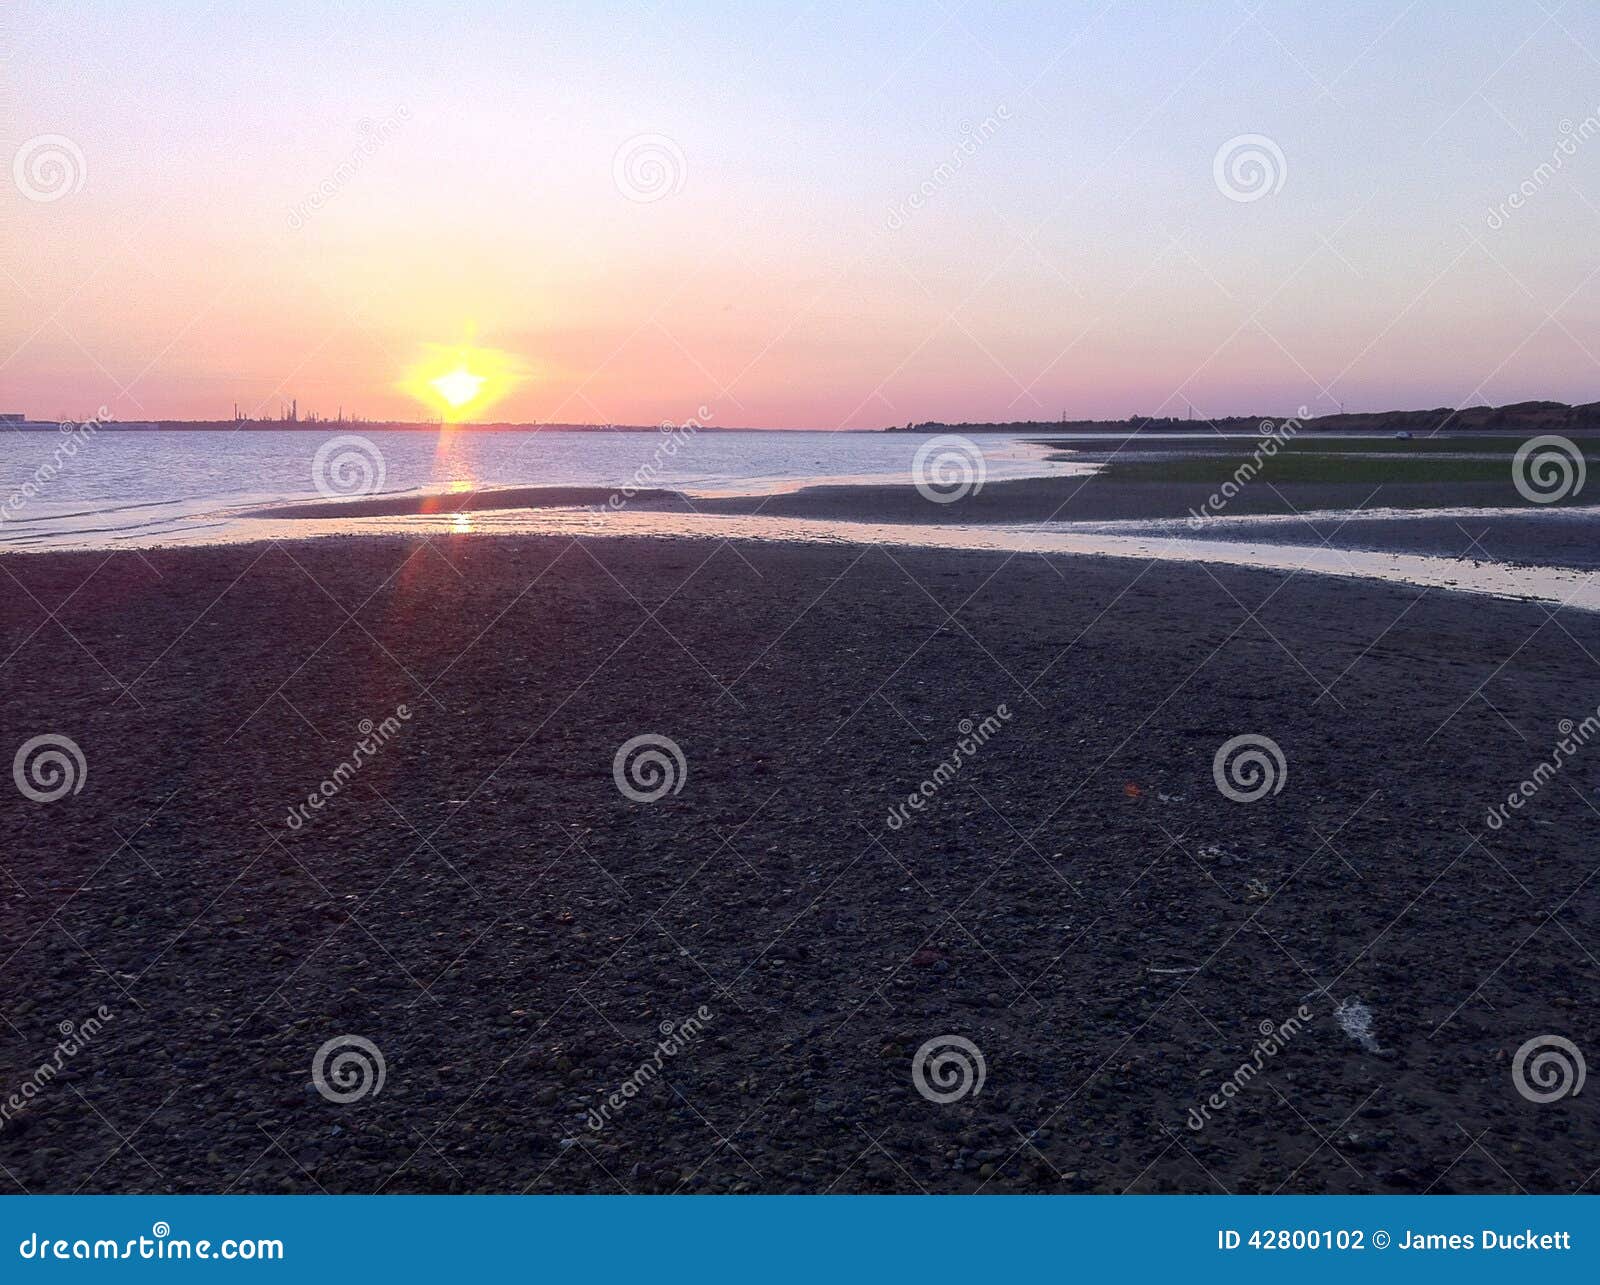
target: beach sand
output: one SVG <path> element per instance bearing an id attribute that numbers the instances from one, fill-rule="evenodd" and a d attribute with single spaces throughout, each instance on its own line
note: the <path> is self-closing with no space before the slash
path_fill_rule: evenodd
<path id="1" fill-rule="evenodd" d="M 1528 1037 L 1556 1032 L 1593 1051 L 1600 895 L 1592 846 L 1600 747 L 1577 759 L 1497 832 L 1484 815 L 1551 752 L 1559 721 L 1594 709 L 1600 618 L 1394 585 L 1132 561 L 659 540 L 439 537 L 7 557 L 0 723 L 8 747 L 46 731 L 72 737 L 89 768 L 81 792 L 44 804 L 4 790 L 5 1080 L 17 1086 L 102 1004 L 114 1015 L 0 1130 L 6 1185 L 41 1191 L 593 1192 L 1574 1191 L 1593 1177 L 1597 1094 L 1537 1105 L 1515 1091 L 1510 1058 Z M 1281 791 L 1248 805 L 1225 799 L 1212 779 L 1216 749 L 1245 733 L 1272 737 L 1288 765 Z M 635 803 L 613 781 L 613 755 L 644 732 L 676 741 L 688 767 L 679 793 Z M 347 1034 L 371 1040 L 385 1059 L 382 1089 L 341 1106 L 311 1085 L 318 1048 Z M 916 1091 L 912 1058 L 929 1039 L 970 1039 L 985 1060 L 982 1091 L 942 1105 Z M 397 731 L 298 829 L 289 812 L 349 758 L 363 719 L 379 724 L 405 704 Z M 950 758 L 963 733 L 1004 706 L 1010 716 L 898 829 L 889 812 Z M 1198 1131 L 1185 1122 L 1303 1004 L 1311 1017 Z M 680 1052 L 658 1055 L 662 1027 L 709 1012 Z M 630 1079 L 637 1087 L 598 1131 L 585 1114 Z M 1370 1049 L 1342 1029 L 1357 1003 L 1371 1011 Z"/>

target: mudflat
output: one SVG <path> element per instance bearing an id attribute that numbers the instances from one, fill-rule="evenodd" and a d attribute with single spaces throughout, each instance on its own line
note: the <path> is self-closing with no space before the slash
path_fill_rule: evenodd
<path id="1" fill-rule="evenodd" d="M 7 556 L 0 724 L 9 747 L 46 732 L 71 737 L 85 756 L 81 790 L 44 803 L 4 790 L 5 1089 L 27 1099 L 0 1127 L 5 1182 L 26 1191 L 1007 1191 L 1572 1192 L 1592 1183 L 1596 1094 L 1537 1104 L 1516 1089 L 1511 1062 L 1523 1039 L 1554 1033 L 1594 1049 L 1600 890 L 1592 847 L 1600 746 L 1575 755 L 1497 830 L 1485 820 L 1599 701 L 1600 617 L 1404 586 L 1136 561 L 682 540 L 452 537 L 339 538 L 194 550 Z M 1240 803 L 1218 789 L 1215 754 L 1238 735 L 1270 738 L 1284 757 L 1277 791 Z M 384 1070 L 347 1103 L 318 1090 L 318 1051 L 353 1035 L 371 1043 Z M 679 748 L 662 797 L 641 802 L 618 788 L 617 751 L 647 733 Z M 967 1091 L 945 1103 L 919 1090 L 918 1053 L 953 1036 L 969 1042 Z M 38 1068 L 103 1006 L 110 1015 L 42 1080 Z"/>

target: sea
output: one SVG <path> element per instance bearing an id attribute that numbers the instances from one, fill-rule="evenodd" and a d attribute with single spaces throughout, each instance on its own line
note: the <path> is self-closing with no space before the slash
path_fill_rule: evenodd
<path id="1" fill-rule="evenodd" d="M 190 430 L 122 429 L 68 424 L 0 434 L 0 549 L 154 547 L 247 538 L 257 529 L 240 518 L 261 506 L 304 500 L 531 486 L 654 487 L 703 496 L 774 493 L 814 484 L 910 483 L 920 450 L 941 435 L 873 432 L 717 431 L 673 425 L 658 431 L 371 430 L 335 425 L 319 430 Z M 1035 476 L 1074 467 L 1048 461 L 1049 449 L 1013 435 L 983 434 L 979 446 L 984 481 Z"/>

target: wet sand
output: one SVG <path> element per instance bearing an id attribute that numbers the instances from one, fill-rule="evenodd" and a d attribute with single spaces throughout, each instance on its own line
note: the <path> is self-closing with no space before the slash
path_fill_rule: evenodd
<path id="1" fill-rule="evenodd" d="M 1484 814 L 1551 752 L 1559 722 L 1593 710 L 1600 618 L 1330 577 L 1092 559 L 760 544 L 472 536 L 8 557 L 0 721 L 9 747 L 45 731 L 72 736 L 89 766 L 82 792 L 43 804 L 3 791 L 7 1004 L 0 1067 L 16 1087 L 102 1004 L 115 1015 L 0 1131 L 4 1182 L 30 1191 L 1576 1191 L 1593 1177 L 1596 1094 L 1535 1105 L 1514 1089 L 1510 1058 L 1529 1037 L 1555 1032 L 1593 1052 L 1600 894 L 1593 853 L 1600 747 L 1582 753 L 1499 832 Z M 1271 736 L 1288 764 L 1282 791 L 1246 805 L 1222 797 L 1211 772 L 1221 742 L 1245 732 Z M 688 764 L 681 792 L 634 803 L 612 779 L 617 747 L 642 732 L 672 737 Z M 971 1040 L 985 1058 L 983 1090 L 943 1106 L 918 1094 L 911 1071 L 919 1047 L 948 1034 Z M 316 1050 L 353 1033 L 382 1051 L 383 1088 L 345 1105 L 311 1085 Z M 309 821 L 291 829 L 288 812 L 349 758 L 362 719 L 380 722 L 404 703 L 411 716 Z M 1012 715 L 909 822 L 890 827 L 890 812 L 1002 703 Z M 1306 1025 L 1198 1132 L 1185 1121 L 1303 1003 Z M 711 1018 L 596 1131 L 585 1118 L 656 1055 L 663 1028 L 705 1008 Z M 1347 1035 L 1333 1011 L 1371 1010 L 1374 1048 Z"/>
<path id="2" fill-rule="evenodd" d="M 754 510 L 786 516 L 850 518 L 879 521 L 1010 522 L 1127 520 L 1141 518 L 1181 518 L 1202 507 L 1217 489 L 1216 485 L 1159 481 L 1126 482 L 1090 477 L 1025 479 L 988 483 L 979 491 L 949 505 L 931 505 L 912 488 L 903 486 L 815 487 L 768 499 L 739 497 L 695 502 L 702 511 L 748 512 Z M 1276 486 L 1246 486 L 1225 510 L 1237 514 L 1300 512 L 1355 507 L 1377 491 L 1383 503 L 1400 507 L 1432 507 L 1448 504 L 1516 504 L 1516 492 L 1509 486 L 1487 485 L 1479 487 L 1456 483 L 1447 485 L 1409 484 L 1355 487 L 1336 484 L 1299 484 Z"/>
<path id="3" fill-rule="evenodd" d="M 1159 481 L 1130 483 L 1088 474 L 990 481 L 952 503 L 931 503 L 912 486 L 888 482 L 805 486 L 770 494 L 692 495 L 658 488 L 622 489 L 598 487 L 497 487 L 477 491 L 392 495 L 277 505 L 249 511 L 249 516 L 268 518 L 342 518 L 580 506 L 691 511 L 710 514 L 763 515 L 844 521 L 940 523 L 1021 523 L 1185 518 L 1216 492 L 1216 485 Z M 1228 515 L 1299 513 L 1353 508 L 1377 503 L 1396 508 L 1430 508 L 1463 505 L 1516 506 L 1522 503 L 1511 484 L 1439 484 L 1389 483 L 1381 486 L 1324 484 L 1250 485 L 1224 507 Z"/>
<path id="4" fill-rule="evenodd" d="M 993 481 L 949 504 L 932 504 L 912 487 L 887 483 L 813 486 L 767 495 L 690 496 L 664 489 L 621 490 L 595 487 L 523 487 L 289 504 L 254 511 L 249 517 L 272 519 L 347 519 L 584 507 L 600 511 L 649 511 L 886 524 L 945 525 L 1039 524 L 1046 528 L 1086 522 L 1155 523 L 1150 529 L 1205 538 L 1353 550 L 1377 550 L 1519 564 L 1592 569 L 1600 567 L 1600 545 L 1592 536 L 1597 509 L 1573 505 L 1546 508 L 1526 503 L 1510 483 L 1250 484 L 1214 512 L 1205 508 L 1216 486 L 1166 482 L 1131 482 L 1091 475 Z M 1266 516 L 1292 519 L 1267 525 L 1245 524 L 1238 520 Z M 1396 517 L 1389 510 L 1413 510 L 1416 516 Z M 1205 515 L 1199 526 L 1188 523 L 1195 511 Z"/>
<path id="5" fill-rule="evenodd" d="M 528 486 L 411 493 L 273 505 L 251 511 L 251 516 L 263 518 L 306 519 L 335 519 L 416 514 L 466 513 L 515 508 L 599 506 L 627 501 L 643 506 L 680 509 L 687 507 L 683 496 L 674 491 L 648 488 L 632 490 L 626 498 L 619 489 L 588 486 Z"/>

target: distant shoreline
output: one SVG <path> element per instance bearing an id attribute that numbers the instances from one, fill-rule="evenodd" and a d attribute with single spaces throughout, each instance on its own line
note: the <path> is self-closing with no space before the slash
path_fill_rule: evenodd
<path id="1" fill-rule="evenodd" d="M 657 434 L 680 430 L 679 424 L 639 425 L 556 424 L 452 422 L 325 420 L 281 421 L 277 420 L 223 421 L 159 420 L 131 421 L 106 420 L 97 424 L 97 431 L 130 432 L 172 431 L 221 432 L 303 432 L 325 434 L 332 432 L 398 431 L 437 432 L 445 429 L 490 432 L 536 433 L 541 432 L 644 433 Z M 696 425 L 695 433 L 760 432 L 879 432 L 875 429 L 843 430 L 765 429 Z M 0 422 L 0 427 L 29 432 L 57 431 L 62 424 L 77 425 L 77 420 L 30 420 L 19 422 Z"/>
<path id="2" fill-rule="evenodd" d="M 761 432 L 784 433 L 1005 433 L 1030 436 L 1099 435 L 1128 437 L 1142 434 L 1192 433 L 1200 436 L 1259 432 L 1263 423 L 1278 426 L 1293 420 L 1305 431 L 1318 433 L 1469 432 L 1533 433 L 1544 432 L 1600 432 L 1600 402 L 1573 405 L 1552 401 L 1530 401 L 1504 405 L 1345 413 L 1304 418 L 1276 415 L 1244 415 L 1198 419 L 1135 416 L 1124 420 L 1075 420 L 988 422 L 925 421 L 877 429 L 768 428 L 696 425 L 700 433 Z M 560 423 L 325 420 L 152 420 L 102 422 L 99 431 L 352 432 L 377 431 L 439 432 L 443 429 L 518 433 L 567 432 L 658 433 L 675 429 L 676 424 L 644 425 Z M 57 430 L 61 421 L 0 422 L 15 431 Z"/>
<path id="3" fill-rule="evenodd" d="M 1497 407 L 1484 406 L 1346 413 L 1318 416 L 1244 415 L 1205 419 L 1134 417 L 1119 421 L 1095 420 L 994 423 L 967 423 L 919 422 L 886 432 L 961 433 L 1003 432 L 1042 437 L 1081 434 L 1115 434 L 1127 437 L 1147 433 L 1190 433 L 1201 436 L 1260 432 L 1264 424 L 1275 428 L 1293 422 L 1304 431 L 1316 433 L 1390 433 L 1403 431 L 1421 435 L 1445 431 L 1520 433 L 1567 431 L 1600 431 L 1600 402 L 1575 405 L 1551 401 L 1529 401 Z"/>

